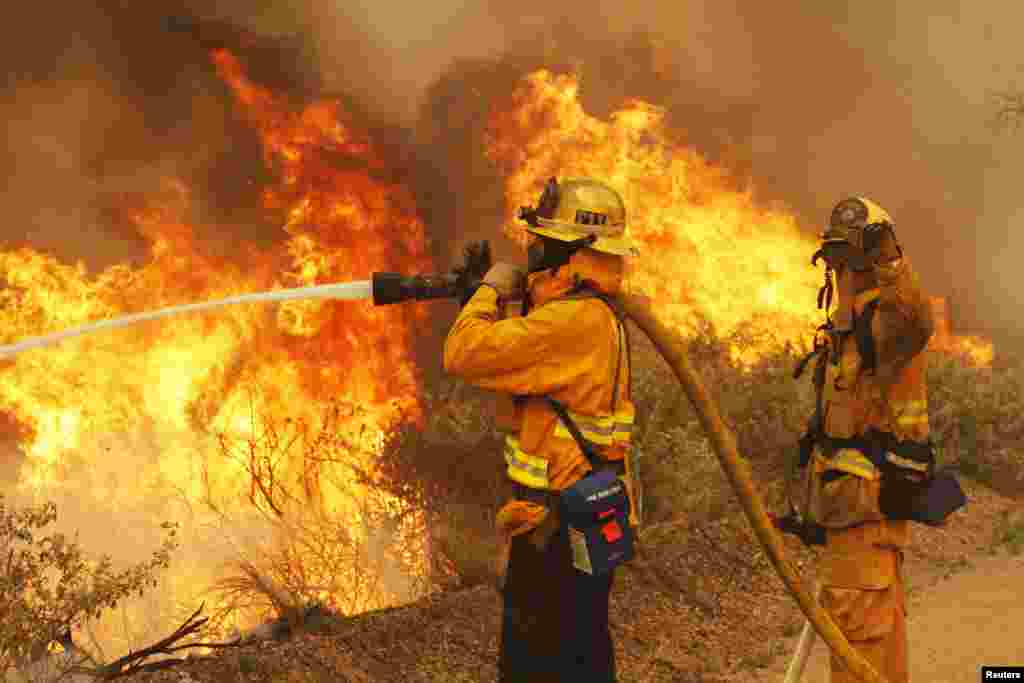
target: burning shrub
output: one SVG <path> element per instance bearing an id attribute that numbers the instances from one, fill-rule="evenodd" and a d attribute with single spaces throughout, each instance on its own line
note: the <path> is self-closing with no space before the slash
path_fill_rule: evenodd
<path id="1" fill-rule="evenodd" d="M 52 534 L 40 538 L 36 534 L 56 520 L 56 507 L 52 502 L 19 510 L 6 504 L 0 495 L 0 663 L 0 672 L 18 663 L 44 654 L 49 643 L 59 640 L 71 627 L 99 617 L 104 612 L 134 594 L 143 595 L 147 588 L 157 586 L 155 574 L 169 566 L 171 553 L 178 547 L 175 524 L 163 523 L 167 538 L 149 561 L 115 572 L 110 558 L 105 556 L 96 561 L 88 560 L 76 541 L 67 539 L 63 534 Z"/>
<path id="2" fill-rule="evenodd" d="M 500 505 L 504 480 L 504 462 L 502 458 L 502 436 L 497 430 L 485 394 L 459 381 L 443 380 L 421 398 L 426 422 L 422 430 L 407 424 L 394 433 L 380 461 L 380 475 L 375 483 L 424 512 L 430 540 L 432 574 L 439 583 L 449 585 L 455 583 L 466 586 L 489 581 L 493 578 L 493 560 L 499 548 L 494 526 L 495 516 Z"/>
<path id="3" fill-rule="evenodd" d="M 388 436 L 360 426 L 360 409 L 335 401 L 315 428 L 301 420 L 254 414 L 250 434 L 240 437 L 220 436 L 222 459 L 236 460 L 249 480 L 248 515 L 233 511 L 219 493 L 217 483 L 208 480 L 204 504 L 219 516 L 222 528 L 232 537 L 247 532 L 260 538 L 239 539 L 237 557 L 227 568 L 228 573 L 211 587 L 222 598 L 210 621 L 223 632 L 231 620 L 264 621 L 271 615 L 294 628 L 300 624 L 313 604 L 333 613 L 351 615 L 412 600 L 428 592 L 429 577 L 423 568 L 423 522 L 414 496 L 398 497 L 379 485 L 378 454 L 388 452 Z"/>
<path id="4" fill-rule="evenodd" d="M 261 415 L 247 438 L 221 437 L 221 457 L 236 461 L 250 479 L 248 503 L 265 535 L 256 556 L 243 550 L 212 589 L 221 598 L 210 624 L 224 634 L 233 618 L 264 622 L 270 617 L 296 626 L 310 605 L 319 604 L 331 611 L 351 615 L 415 599 L 433 588 L 471 585 L 492 580 L 497 543 L 493 525 L 503 479 L 501 443 L 481 393 L 461 383 L 443 382 L 421 398 L 422 428 L 412 421 L 400 423 L 366 443 L 364 430 L 357 428 L 359 408 L 334 404 L 316 428 L 288 418 Z M 218 499 L 216 482 L 208 482 L 206 505 L 219 515 L 226 532 L 251 526 L 244 516 L 232 512 Z"/>

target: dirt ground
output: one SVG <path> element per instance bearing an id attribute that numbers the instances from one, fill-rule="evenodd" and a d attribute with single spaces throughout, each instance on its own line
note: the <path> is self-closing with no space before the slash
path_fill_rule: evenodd
<path id="1" fill-rule="evenodd" d="M 1024 666 L 1024 641 L 1020 630 L 1024 622 L 1024 557 L 1001 555 L 972 560 L 972 567 L 912 594 L 908 606 L 908 638 L 911 681 L 927 681 L 931 683 L 974 683 L 980 680 L 981 667 L 1003 665 Z M 828 648 L 819 640 L 814 647 L 802 680 L 806 683 L 824 683 L 828 681 Z M 795 649 L 796 639 L 791 639 L 786 656 L 775 660 L 761 681 L 781 682 L 789 662 L 789 654 Z"/>
<path id="2" fill-rule="evenodd" d="M 689 523 L 683 518 L 644 531 L 644 555 L 617 575 L 612 597 L 611 622 L 616 648 L 620 683 L 722 683 L 740 680 L 781 683 L 804 618 L 761 551 L 742 516 L 733 516 L 711 525 Z M 252 645 L 189 661 L 173 670 L 135 675 L 128 681 L 225 683 L 229 681 L 305 682 L 485 683 L 495 680 L 501 601 L 494 588 L 479 586 L 470 589 L 435 595 L 416 604 L 346 619 L 326 633 L 304 635 L 287 642 Z M 999 540 L 1002 514 L 1021 510 L 1020 499 L 1008 498 L 976 482 L 964 481 L 970 502 L 944 529 L 919 528 L 908 551 L 905 568 L 908 596 L 910 653 L 913 681 L 977 681 L 981 664 L 1024 664 L 1024 641 L 1016 631 L 1024 619 L 1024 555 L 1013 556 Z M 786 538 L 787 553 L 809 583 L 813 577 L 813 554 L 793 539 Z M 827 682 L 826 646 L 818 642 L 803 680 L 809 683 Z"/>

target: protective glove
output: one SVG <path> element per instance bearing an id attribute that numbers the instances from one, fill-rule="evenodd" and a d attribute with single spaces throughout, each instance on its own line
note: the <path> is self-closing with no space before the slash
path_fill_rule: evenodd
<path id="1" fill-rule="evenodd" d="M 484 276 L 492 268 L 492 260 L 490 248 L 488 241 L 470 243 L 464 250 L 464 264 L 451 270 L 456 277 L 456 285 L 460 306 L 464 307 L 469 300 L 479 287 Z"/>
<path id="2" fill-rule="evenodd" d="M 901 257 L 902 252 L 895 238 L 894 232 L 891 226 L 887 225 L 872 224 L 867 226 L 864 231 L 864 252 L 870 265 L 874 267 L 881 263 L 886 263 Z"/>
<path id="3" fill-rule="evenodd" d="M 825 528 L 817 524 L 801 522 L 792 514 L 782 517 L 777 517 L 769 512 L 769 517 L 772 523 L 779 531 L 797 536 L 806 546 L 819 545 L 824 545 L 826 541 Z"/>
<path id="4" fill-rule="evenodd" d="M 846 241 L 832 241 L 824 244 L 821 248 L 821 256 L 837 273 L 848 269 L 856 271 L 870 268 L 870 263 L 865 253 L 856 246 Z"/>
<path id="5" fill-rule="evenodd" d="M 500 298 L 507 300 L 521 298 L 525 288 L 526 277 L 524 271 L 519 268 L 506 263 L 496 263 L 487 273 L 483 279 L 482 284 L 491 286 L 497 291 Z"/>

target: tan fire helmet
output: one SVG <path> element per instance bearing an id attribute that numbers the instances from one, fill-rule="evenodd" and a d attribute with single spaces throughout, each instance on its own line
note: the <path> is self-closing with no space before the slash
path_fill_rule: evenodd
<path id="1" fill-rule="evenodd" d="M 865 248 L 864 237 L 866 229 L 870 226 L 887 226 L 890 230 L 894 228 L 894 223 L 888 212 L 876 203 L 866 197 L 852 197 L 840 201 L 834 208 L 831 215 L 829 225 L 821 236 L 824 243 L 845 242 L 861 250 Z"/>
<path id="2" fill-rule="evenodd" d="M 597 251 L 623 256 L 634 256 L 639 253 L 634 242 L 626 233 L 626 208 L 621 196 L 607 184 L 591 178 L 573 177 L 564 179 L 560 184 L 556 178 L 550 178 L 536 208 L 522 208 L 519 216 L 531 225 L 526 229 L 529 233 L 563 242 L 573 242 L 594 234 L 596 240 L 587 246 Z"/>

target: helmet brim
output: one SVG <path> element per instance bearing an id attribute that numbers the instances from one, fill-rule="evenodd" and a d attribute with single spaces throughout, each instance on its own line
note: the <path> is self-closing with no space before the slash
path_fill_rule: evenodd
<path id="1" fill-rule="evenodd" d="M 605 236 L 597 235 L 597 240 L 588 247 L 600 252 L 621 256 L 639 256 L 639 251 L 634 241 L 625 234 L 617 236 Z M 574 225 L 570 228 L 564 227 L 558 222 L 545 219 L 541 219 L 542 227 L 527 227 L 527 232 L 540 236 L 564 242 L 570 242 L 590 234 L 581 230 L 579 226 Z"/>

